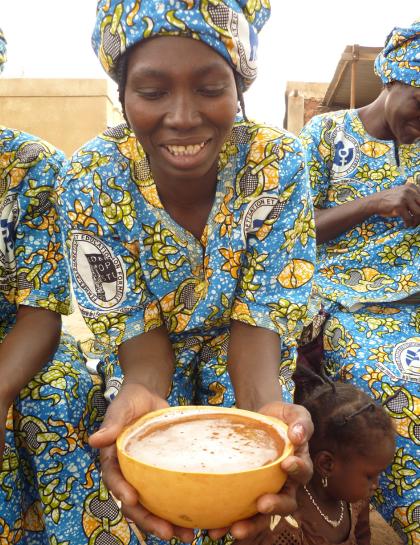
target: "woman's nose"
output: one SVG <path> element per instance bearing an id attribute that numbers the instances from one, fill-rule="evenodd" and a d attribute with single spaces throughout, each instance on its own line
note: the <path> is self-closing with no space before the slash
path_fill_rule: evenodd
<path id="1" fill-rule="evenodd" d="M 189 93 L 180 93 L 173 96 L 173 99 L 171 103 L 171 107 L 165 118 L 166 124 L 172 128 L 185 131 L 195 127 L 199 125 L 201 121 L 201 117 L 196 102 L 195 97 Z"/>

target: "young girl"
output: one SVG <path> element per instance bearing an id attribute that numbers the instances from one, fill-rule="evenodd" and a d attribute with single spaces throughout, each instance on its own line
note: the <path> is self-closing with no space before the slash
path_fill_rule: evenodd
<path id="1" fill-rule="evenodd" d="M 312 480 L 298 491 L 298 511 L 291 517 L 281 518 L 273 517 L 271 530 L 257 542 L 265 545 L 370 545 L 369 500 L 376 490 L 380 473 L 387 467 L 393 458 L 395 447 L 394 431 L 391 420 L 383 407 L 373 402 L 369 396 L 350 384 L 323 383 L 315 388 L 303 402 L 313 418 L 315 430 L 309 444 L 314 470 Z"/>

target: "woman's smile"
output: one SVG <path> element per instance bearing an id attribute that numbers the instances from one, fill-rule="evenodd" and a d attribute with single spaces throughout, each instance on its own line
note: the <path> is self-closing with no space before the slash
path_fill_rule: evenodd
<path id="1" fill-rule="evenodd" d="M 173 167 L 184 169 L 195 168 L 204 160 L 205 160 L 208 153 L 208 146 L 212 139 L 210 139 L 192 144 L 171 144 L 161 145 L 160 147 L 166 160 L 171 163 Z"/>

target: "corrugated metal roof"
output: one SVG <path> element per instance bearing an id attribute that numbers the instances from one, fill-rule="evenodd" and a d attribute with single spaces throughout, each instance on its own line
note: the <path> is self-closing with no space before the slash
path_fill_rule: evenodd
<path id="1" fill-rule="evenodd" d="M 322 103 L 322 106 L 333 109 L 354 107 L 359 108 L 375 100 L 381 91 L 382 85 L 381 79 L 375 75 L 373 65 L 376 57 L 382 48 L 378 47 L 367 47 L 356 45 L 347 45 L 342 54 L 331 83 L 329 85 Z"/>

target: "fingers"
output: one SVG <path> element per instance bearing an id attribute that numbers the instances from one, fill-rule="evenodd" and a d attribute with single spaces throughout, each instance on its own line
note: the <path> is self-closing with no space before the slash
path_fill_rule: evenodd
<path id="1" fill-rule="evenodd" d="M 229 526 L 224 528 L 209 530 L 208 533 L 209 535 L 212 540 L 217 540 L 221 538 L 227 534 L 229 530 Z"/>
<path id="2" fill-rule="evenodd" d="M 253 538 L 264 530 L 269 526 L 271 516 L 258 514 L 251 518 L 241 521 L 239 521 L 233 524 L 230 530 L 231 535 L 237 540 L 245 540 Z"/>
<path id="3" fill-rule="evenodd" d="M 134 506 L 138 504 L 138 495 L 136 490 L 126 482 L 121 472 L 117 456 L 115 445 L 102 449 L 100 457 L 103 481 L 112 494 L 126 506 Z"/>
<path id="4" fill-rule="evenodd" d="M 313 433 L 313 424 L 309 413 L 303 406 L 282 402 L 274 402 L 263 407 L 260 412 L 267 415 L 272 416 L 284 421 L 288 426 L 288 436 L 294 446 L 305 445 Z"/>
<path id="5" fill-rule="evenodd" d="M 102 448 L 110 445 L 115 442 L 118 436 L 126 426 L 136 419 L 150 412 L 167 406 L 167 402 L 149 391 L 143 386 L 139 384 L 124 384 L 116 398 L 112 401 L 107 410 L 105 416 L 104 421 L 99 431 L 94 434 L 90 437 L 89 442 L 93 448 Z"/>
<path id="6" fill-rule="evenodd" d="M 122 511 L 125 516 L 132 521 L 144 532 L 153 534 L 163 540 L 168 541 L 172 539 L 175 536 L 185 543 L 189 543 L 193 541 L 194 535 L 193 530 L 172 525 L 172 524 L 156 516 L 151 513 L 141 505 L 137 504 L 136 506 L 123 506 Z"/>
<path id="7" fill-rule="evenodd" d="M 411 200 L 408 204 L 410 219 L 410 224 L 408 225 L 406 224 L 407 227 L 415 227 L 419 225 L 420 223 L 420 203 L 415 200 Z M 420 201 L 420 197 L 419 200 Z"/>

